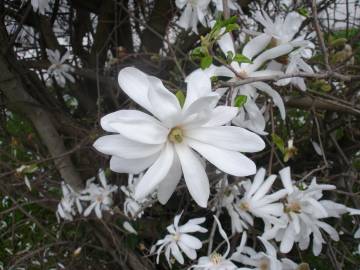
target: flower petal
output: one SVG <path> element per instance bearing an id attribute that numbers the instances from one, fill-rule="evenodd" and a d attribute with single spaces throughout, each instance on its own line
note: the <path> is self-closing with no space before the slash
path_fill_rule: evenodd
<path id="1" fill-rule="evenodd" d="M 126 159 L 115 156 L 112 156 L 111 160 L 110 161 L 110 169 L 115 172 L 120 173 L 125 173 L 138 174 L 142 172 L 152 165 L 157 159 L 160 153 L 160 152 L 153 155 L 147 157 L 136 159 Z"/>
<path id="2" fill-rule="evenodd" d="M 173 146 L 168 142 L 153 165 L 149 168 L 135 188 L 135 194 L 134 196 L 136 200 L 141 199 L 145 197 L 152 192 L 156 187 L 167 175 L 173 163 L 174 157 L 174 151 Z"/>
<path id="3" fill-rule="evenodd" d="M 206 159 L 213 164 L 219 169 L 229 174 L 236 176 L 245 176 L 255 174 L 256 170 L 256 166 L 253 161 L 248 158 L 242 154 L 237 152 L 219 148 L 193 139 L 187 138 L 187 143 L 194 149 L 198 152 Z"/>
<path id="4" fill-rule="evenodd" d="M 180 161 L 184 176 L 185 181 L 189 191 L 191 195 L 197 204 L 202 207 L 207 207 L 207 202 L 209 197 L 210 191 L 209 183 L 207 175 L 204 168 L 199 160 L 196 156 L 194 152 L 186 145 L 182 144 L 175 144 L 175 149 L 178 155 Z"/>
<path id="5" fill-rule="evenodd" d="M 151 112 L 152 108 L 150 103 L 148 99 L 149 84 L 148 79 L 148 75 L 141 71 L 133 67 L 126 67 L 119 72 L 118 78 L 118 82 L 123 91 L 133 100 L 141 106 Z"/>
<path id="6" fill-rule="evenodd" d="M 237 114 L 239 110 L 237 107 L 223 106 L 217 106 L 211 111 L 210 115 L 210 119 L 204 126 L 210 127 L 211 126 L 221 126 L 226 124 L 230 122 Z"/>
<path id="7" fill-rule="evenodd" d="M 182 174 L 182 172 L 180 162 L 178 157 L 177 156 L 176 151 L 174 154 L 174 160 L 172 165 L 168 173 L 168 174 L 160 184 L 159 184 L 157 196 L 160 203 L 162 204 L 166 204 L 175 190 L 181 178 Z"/>
<path id="8" fill-rule="evenodd" d="M 109 135 L 101 137 L 96 140 L 93 145 L 96 150 L 102 153 L 109 155 L 114 155 L 122 158 L 129 159 L 134 159 L 147 157 L 156 153 L 160 151 L 163 146 L 162 144 L 145 144 L 135 141 L 130 140 L 119 134 L 115 135 Z"/>
<path id="9" fill-rule="evenodd" d="M 112 129 L 126 137 L 131 140 L 137 141 L 148 144 L 160 144 L 166 141 L 169 130 L 163 126 L 160 122 L 153 117 L 140 111 L 134 110 L 122 110 L 117 112 L 116 117 L 116 121 L 112 120 L 108 121 L 104 126 L 109 125 Z"/>
<path id="10" fill-rule="evenodd" d="M 223 126 L 219 127 L 203 127 L 185 130 L 185 136 L 202 142 L 208 144 L 221 148 L 234 151 L 249 152 L 257 152 L 263 150 L 265 147 L 265 143 L 259 136 L 254 133 L 247 130 L 239 127 L 229 126 Z"/>
<path id="11" fill-rule="evenodd" d="M 200 249 L 202 246 L 202 242 L 198 239 L 195 237 L 188 234 L 181 234 L 180 240 L 179 241 L 183 242 L 185 244 L 189 247 L 195 249 Z"/>
<path id="12" fill-rule="evenodd" d="M 261 52 L 265 49 L 270 42 L 272 38 L 270 35 L 266 34 L 262 34 L 254 38 L 245 45 L 243 50 L 242 53 L 242 54 L 250 59 L 252 59 Z"/>

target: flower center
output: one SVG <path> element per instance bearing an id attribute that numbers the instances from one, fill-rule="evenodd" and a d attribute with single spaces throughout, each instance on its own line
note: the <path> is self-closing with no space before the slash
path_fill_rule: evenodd
<path id="1" fill-rule="evenodd" d="M 169 141 L 173 143 L 182 143 L 183 139 L 184 135 L 183 137 L 183 132 L 181 128 L 177 127 L 176 127 L 172 129 L 171 130 L 168 136 Z"/>
<path id="2" fill-rule="evenodd" d="M 248 211 L 250 207 L 249 203 L 248 203 L 244 201 L 242 202 L 240 202 L 239 207 L 240 209 L 244 211 Z"/>
<path id="3" fill-rule="evenodd" d="M 180 235 L 181 234 L 177 233 L 173 235 L 173 239 L 176 241 L 179 241 L 180 239 Z"/>
<path id="4" fill-rule="evenodd" d="M 285 207 L 284 211 L 287 213 L 293 212 L 296 213 L 300 213 L 301 211 L 301 206 L 299 202 L 295 201 L 288 203 Z"/>
<path id="5" fill-rule="evenodd" d="M 259 268 L 261 270 L 268 270 L 269 268 L 269 263 L 267 259 L 263 259 L 260 261 Z"/>
<path id="6" fill-rule="evenodd" d="M 222 259 L 222 255 L 219 255 L 221 254 L 214 252 L 216 253 L 213 253 L 210 257 L 211 262 L 215 265 L 219 265 L 221 263 Z"/>
<path id="7" fill-rule="evenodd" d="M 97 203 L 98 202 L 102 202 L 103 200 L 103 199 L 102 195 L 98 195 L 96 198 Z"/>
<path id="8" fill-rule="evenodd" d="M 240 69 L 238 73 L 239 77 L 243 79 L 248 78 L 248 74 L 247 73 L 244 69 Z"/>

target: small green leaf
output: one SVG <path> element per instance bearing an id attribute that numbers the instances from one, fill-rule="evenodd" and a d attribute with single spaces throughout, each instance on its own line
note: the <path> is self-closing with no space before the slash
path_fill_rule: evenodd
<path id="1" fill-rule="evenodd" d="M 180 90 L 176 92 L 176 96 L 178 100 L 181 107 L 183 107 L 183 106 L 185 102 L 185 97 L 184 93 Z"/>
<path id="2" fill-rule="evenodd" d="M 239 63 L 252 63 L 252 61 L 247 57 L 241 54 L 236 54 L 233 59 L 233 60 L 238 62 Z"/>
<path id="3" fill-rule="evenodd" d="M 309 17 L 308 10 L 304 7 L 300 7 L 297 11 L 299 14 L 305 17 Z"/>
<path id="4" fill-rule="evenodd" d="M 226 61 L 229 65 L 233 60 L 234 56 L 232 51 L 228 51 L 226 57 Z"/>
<path id="5" fill-rule="evenodd" d="M 243 95 L 240 95 L 236 97 L 235 100 L 234 105 L 239 108 L 243 106 L 247 101 L 247 96 Z"/>
<path id="6" fill-rule="evenodd" d="M 238 24 L 234 23 L 235 24 L 228 24 L 226 27 L 226 32 L 233 32 L 231 31 L 236 30 L 240 29 L 240 26 Z"/>
<path id="7" fill-rule="evenodd" d="M 204 55 L 204 51 L 202 47 L 197 47 L 192 50 L 190 55 L 193 60 L 202 58 Z"/>
<path id="8" fill-rule="evenodd" d="M 277 135 L 278 134 L 273 133 L 272 136 L 272 141 L 283 154 L 285 153 L 285 144 L 282 138 Z"/>
<path id="9" fill-rule="evenodd" d="M 211 66 L 209 65 L 211 65 L 213 61 L 213 57 L 209 55 L 202 57 L 201 60 L 200 65 L 201 69 L 205 69 L 209 67 Z"/>

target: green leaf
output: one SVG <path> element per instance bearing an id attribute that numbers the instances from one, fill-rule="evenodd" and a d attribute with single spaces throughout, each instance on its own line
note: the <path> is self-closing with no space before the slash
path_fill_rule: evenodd
<path id="1" fill-rule="evenodd" d="M 178 100 L 181 107 L 183 107 L 183 106 L 185 102 L 185 97 L 184 93 L 180 90 L 176 92 L 176 96 Z"/>
<path id="2" fill-rule="evenodd" d="M 211 66 L 209 65 L 211 65 L 213 61 L 213 57 L 209 55 L 202 57 L 201 60 L 200 65 L 201 69 L 205 69 L 209 67 Z"/>
<path id="3" fill-rule="evenodd" d="M 241 54 L 236 54 L 233 59 L 233 60 L 238 62 L 239 63 L 252 63 L 252 61 L 247 57 Z"/>
<path id="4" fill-rule="evenodd" d="M 240 27 L 237 23 L 232 23 L 234 24 L 228 24 L 226 27 L 226 32 L 233 32 L 231 31 L 236 30 L 240 29 Z"/>
<path id="5" fill-rule="evenodd" d="M 272 133 L 272 141 L 283 154 L 285 153 L 285 144 L 282 138 L 276 134 L 274 133 Z"/>
<path id="6" fill-rule="evenodd" d="M 309 17 L 308 10 L 304 7 L 300 7 L 297 11 L 299 14 L 305 17 Z"/>
<path id="7" fill-rule="evenodd" d="M 234 56 L 232 52 L 233 51 L 228 51 L 226 57 L 226 61 L 229 65 L 233 60 Z"/>
<path id="8" fill-rule="evenodd" d="M 202 47 L 197 47 L 192 50 L 190 55 L 193 60 L 202 58 L 204 55 L 204 51 Z"/>
<path id="9" fill-rule="evenodd" d="M 236 97 L 235 100 L 234 105 L 239 108 L 243 106 L 247 101 L 247 96 L 243 95 L 240 95 Z"/>

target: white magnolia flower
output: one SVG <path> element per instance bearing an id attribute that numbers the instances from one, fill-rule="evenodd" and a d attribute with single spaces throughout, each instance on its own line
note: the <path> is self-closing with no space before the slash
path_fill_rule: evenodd
<path id="1" fill-rule="evenodd" d="M 101 170 L 98 175 L 98 177 L 101 183 L 101 186 L 97 184 L 93 183 L 94 178 L 88 180 L 87 183 L 86 189 L 83 190 L 80 199 L 84 201 L 88 201 L 90 203 L 83 213 L 85 217 L 89 215 L 94 210 L 97 217 L 101 219 L 102 217 L 102 211 L 109 211 L 110 207 L 113 203 L 112 197 L 112 193 L 116 192 L 118 188 L 117 186 L 109 185 L 107 183 L 105 175 L 103 170 Z"/>
<path id="2" fill-rule="evenodd" d="M 277 16 L 274 22 L 265 11 L 258 11 L 255 15 L 255 19 L 264 26 L 264 34 L 261 34 L 267 42 L 267 44 L 274 43 L 273 45 L 289 44 L 298 49 L 294 50 L 285 61 L 286 63 L 285 74 L 293 74 L 301 71 L 310 73 L 314 73 L 312 69 L 302 58 L 310 58 L 312 55 L 312 50 L 314 47 L 313 43 L 305 39 L 305 37 L 301 36 L 294 38 L 298 32 L 302 23 L 305 18 L 296 12 L 289 12 L 285 18 Z M 278 85 L 286 85 L 291 83 L 300 89 L 304 91 L 307 89 L 303 78 L 297 77 L 284 79 L 277 82 Z M 281 63 L 280 66 L 285 67 Z"/>
<path id="3" fill-rule="evenodd" d="M 238 269 L 245 270 L 298 270 L 299 265 L 288 259 L 283 259 L 279 260 L 277 257 L 277 252 L 274 246 L 264 239 L 260 237 L 257 238 L 261 241 L 265 248 L 266 252 L 256 252 L 253 248 L 245 246 L 244 244 L 239 246 L 236 251 L 231 257 L 232 260 L 243 264 L 251 267 L 252 268 L 247 267 L 243 267 Z"/>
<path id="4" fill-rule="evenodd" d="M 174 223 L 168 226 L 166 230 L 170 233 L 164 238 L 158 241 L 151 249 L 150 253 L 154 253 L 157 246 L 159 247 L 156 252 L 157 256 L 157 265 L 159 262 L 159 258 L 161 253 L 165 248 L 165 255 L 168 263 L 171 268 L 171 255 L 181 264 L 185 263 L 184 262 L 184 258 L 182 252 L 189 258 L 193 260 L 197 258 L 197 254 L 196 250 L 200 249 L 202 246 L 202 242 L 197 238 L 189 234 L 190 233 L 200 232 L 203 233 L 207 232 L 207 230 L 199 225 L 205 222 L 205 218 L 199 218 L 191 219 L 183 225 L 179 225 L 179 221 L 181 217 L 182 213 L 174 217 Z"/>
<path id="5" fill-rule="evenodd" d="M 281 241 L 280 250 L 283 253 L 288 253 L 292 248 L 295 242 L 298 242 L 301 250 L 307 249 L 310 243 L 310 236 L 313 235 L 313 245 L 312 250 L 315 255 L 319 255 L 322 248 L 322 244 L 326 243 L 322 235 L 321 230 L 325 231 L 334 241 L 339 241 L 339 236 L 336 230 L 331 226 L 322 220 L 329 217 L 338 217 L 345 212 L 349 212 L 357 215 L 358 211 L 354 209 L 350 209 L 343 205 L 326 200 L 320 200 L 323 196 L 322 192 L 326 190 L 334 190 L 336 187 L 332 185 L 317 184 L 315 177 L 307 188 L 301 189 L 292 184 L 290 168 L 286 167 L 279 172 L 282 182 L 288 193 L 284 207 L 284 213 L 280 219 L 287 225 L 276 224 L 271 228 L 266 228 L 263 237 L 267 239 L 275 238 L 277 241 Z"/>
<path id="6" fill-rule="evenodd" d="M 186 184 L 191 195 L 200 207 L 206 207 L 210 191 L 208 177 L 198 155 L 192 150 L 192 148 L 220 170 L 231 175 L 240 176 L 252 175 L 257 171 L 254 163 L 240 152 L 256 152 L 262 150 L 265 145 L 262 139 L 257 135 L 243 128 L 223 125 L 230 122 L 239 110 L 235 107 L 221 106 L 216 106 L 221 94 L 211 91 L 211 83 L 203 73 L 194 74 L 187 79 L 187 95 L 183 108 L 174 94 L 167 90 L 159 79 L 148 75 L 134 68 L 129 67 L 119 71 L 119 83 L 122 89 L 136 102 L 154 115 L 154 117 L 137 110 L 121 110 L 107 115 L 101 119 L 101 126 L 107 131 L 120 134 L 101 137 L 94 143 L 94 147 L 101 152 L 112 156 L 110 163 L 111 170 L 121 173 L 138 173 L 148 169 L 135 189 L 135 199 L 142 199 L 158 188 L 158 198 L 161 203 L 165 204 L 173 193 L 183 173 Z"/>
<path id="7" fill-rule="evenodd" d="M 212 65 L 209 69 L 214 70 L 211 72 L 207 72 L 212 76 L 223 76 L 232 78 L 231 81 L 256 77 L 282 75 L 283 71 L 267 69 L 265 70 L 260 70 L 268 61 L 290 53 L 293 48 L 293 46 L 289 44 L 283 44 L 267 50 L 266 49 L 271 39 L 267 35 L 263 34 L 254 38 L 245 45 L 243 49 L 242 54 L 252 61 L 252 63 L 241 63 L 240 65 L 236 62 L 231 63 L 232 68 L 236 73 L 229 70 L 226 73 L 223 68 L 217 68 Z M 257 90 L 261 91 L 272 97 L 274 104 L 279 108 L 282 119 L 285 119 L 285 108 L 284 103 L 280 95 L 268 84 L 264 82 L 259 81 L 235 87 L 233 99 L 239 94 L 247 95 L 247 101 L 244 106 L 244 109 L 250 113 L 248 116 L 241 116 L 237 121 L 235 117 L 235 123 L 239 125 L 242 119 L 249 120 L 255 124 L 245 126 L 255 131 L 260 131 L 260 134 L 264 134 L 264 118 L 256 111 L 250 102 L 257 98 Z M 234 56 L 236 53 L 234 43 L 229 33 L 225 33 L 218 41 L 219 46 L 226 56 L 230 51 Z M 260 121 L 260 123 L 256 125 L 256 121 Z"/>
<path id="8" fill-rule="evenodd" d="M 288 44 L 289 43 L 296 47 L 307 45 L 307 41 L 306 41 L 301 37 L 294 39 L 295 36 L 298 32 L 301 25 L 305 18 L 306 17 L 302 16 L 297 12 L 289 12 L 285 18 L 283 18 L 280 16 L 276 16 L 275 21 L 272 20 L 266 12 L 262 10 L 255 13 L 255 20 L 259 22 L 264 28 L 264 32 L 268 37 L 268 44 L 272 41 L 276 43 L 274 45 Z"/>
<path id="9" fill-rule="evenodd" d="M 74 216 L 76 215 L 76 210 L 81 214 L 83 210 L 83 208 L 80 199 L 80 194 L 74 191 L 70 186 L 63 182 L 62 181 L 61 185 L 63 196 L 63 197 L 58 205 L 56 214 L 58 218 L 63 218 L 63 219 L 72 221 Z"/>
<path id="10" fill-rule="evenodd" d="M 220 205 L 226 209 L 229 216 L 230 216 L 231 220 L 231 225 L 232 233 L 241 232 L 245 229 L 248 229 L 248 225 L 240 218 L 238 213 L 236 210 L 237 206 L 236 205 L 236 199 L 240 194 L 239 186 L 237 185 L 229 185 L 227 177 L 227 175 L 225 175 L 223 181 L 225 181 L 224 185 L 225 189 L 225 190 L 222 197 L 221 195 L 221 200 Z M 220 191 L 222 187 L 220 185 L 218 188 L 219 192 Z M 220 183 L 222 186 L 221 182 Z"/>
<path id="11" fill-rule="evenodd" d="M 208 23 L 208 19 L 205 17 L 209 16 L 209 9 L 208 7 L 211 0 L 176 0 L 175 2 L 177 7 L 182 10 L 185 6 L 185 8 L 178 22 L 177 22 L 179 26 L 187 30 L 191 28 L 193 32 L 198 33 L 197 26 L 198 22 L 199 22 L 204 26 L 206 27 Z"/>
<path id="12" fill-rule="evenodd" d="M 239 268 L 232 262 L 227 258 L 230 251 L 230 243 L 225 231 L 223 229 L 220 222 L 216 216 L 214 216 L 214 218 L 217 223 L 219 232 L 224 240 L 225 240 L 227 245 L 227 249 L 223 255 L 220 254 L 216 252 L 213 252 L 210 256 L 206 256 L 200 257 L 196 265 L 191 266 L 189 269 L 200 270 L 235 270 Z M 241 245 L 245 243 L 246 239 L 246 233 L 244 233 L 241 240 Z"/>
<path id="13" fill-rule="evenodd" d="M 141 210 L 145 204 L 149 202 L 149 198 L 147 197 L 137 200 L 134 198 L 135 188 L 136 186 L 140 181 L 143 175 L 143 174 L 138 175 L 140 176 L 134 176 L 133 174 L 129 174 L 128 180 L 128 184 L 125 188 L 125 186 L 121 186 L 120 188 L 125 194 L 127 196 L 124 203 L 124 212 L 126 216 L 133 218 L 139 218 L 143 215 L 144 211 L 142 210 L 141 212 Z"/>
<path id="14" fill-rule="evenodd" d="M 53 76 L 58 84 L 60 85 L 58 86 L 64 87 L 66 83 L 66 78 L 74 84 L 75 80 L 71 73 L 73 69 L 70 65 L 66 64 L 65 65 L 65 61 L 69 59 L 70 55 L 70 52 L 68 51 L 61 57 L 60 53 L 58 50 L 52 51 L 54 50 L 47 49 L 48 58 L 51 63 L 51 66 L 49 67 L 47 73 L 48 71 L 49 76 Z"/>
<path id="15" fill-rule="evenodd" d="M 34 12 L 39 12 L 39 13 L 44 15 L 47 9 L 48 11 L 50 8 L 49 4 L 50 0 L 31 0 L 31 4 L 33 8 Z M 22 3 L 24 3 L 28 0 L 22 0 Z"/>
<path id="16" fill-rule="evenodd" d="M 265 224 L 278 224 L 279 222 L 278 218 L 283 214 L 283 204 L 279 202 L 280 199 L 286 197 L 287 191 L 283 189 L 271 194 L 268 194 L 276 178 L 276 175 L 271 175 L 265 179 L 266 170 L 264 168 L 260 168 L 254 178 L 253 183 L 249 180 L 245 181 L 241 183 L 245 191 L 241 198 L 237 202 L 236 206 L 236 210 L 240 218 L 253 227 L 254 223 L 253 216 L 263 219 Z"/>

